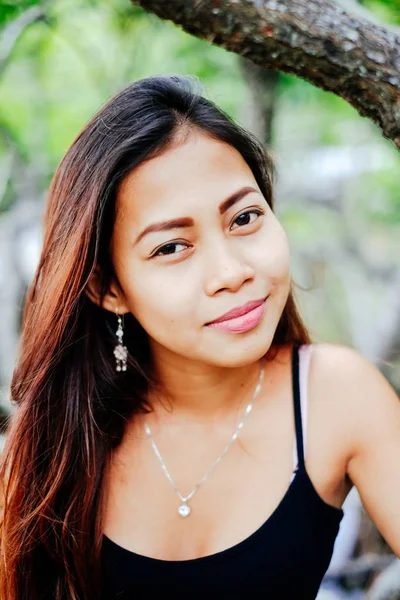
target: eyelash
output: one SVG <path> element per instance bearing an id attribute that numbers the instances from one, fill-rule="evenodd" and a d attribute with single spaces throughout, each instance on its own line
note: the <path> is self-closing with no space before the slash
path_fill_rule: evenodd
<path id="1" fill-rule="evenodd" d="M 175 254 L 179 254 L 177 252 L 171 253 L 161 254 L 160 251 L 169 246 L 185 245 L 182 242 L 182 244 L 178 242 L 169 242 L 171 243 L 166 244 L 158 249 L 152 256 L 152 257 L 161 256 L 166 256 Z M 253 210 L 246 211 L 242 213 L 237 216 L 234 222 L 245 215 L 252 214 L 252 213 L 257 215 L 258 216 L 265 214 L 263 210 L 259 209 L 251 209 Z M 248 223 L 244 226 L 252 224 Z"/>

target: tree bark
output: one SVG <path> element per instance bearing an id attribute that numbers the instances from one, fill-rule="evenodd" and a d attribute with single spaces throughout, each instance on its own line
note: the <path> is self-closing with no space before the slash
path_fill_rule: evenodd
<path id="1" fill-rule="evenodd" d="M 370 118 L 381 130 L 384 137 L 391 140 L 400 150 L 400 36 L 394 31 L 378 25 L 359 16 L 349 14 L 331 0 L 130 0 L 136 5 L 180 26 L 187 32 L 249 59 L 257 65 L 270 69 L 294 74 L 327 91 L 331 91 L 345 99 L 363 116 Z"/>

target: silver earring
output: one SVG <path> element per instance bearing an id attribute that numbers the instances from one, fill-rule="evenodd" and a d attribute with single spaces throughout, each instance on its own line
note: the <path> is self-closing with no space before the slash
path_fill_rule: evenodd
<path id="1" fill-rule="evenodd" d="M 127 347 L 123 345 L 123 327 L 121 318 L 118 313 L 118 307 L 116 313 L 118 320 L 118 327 L 116 333 L 118 339 L 118 343 L 115 347 L 114 351 L 114 355 L 116 359 L 116 371 L 127 371 L 127 360 L 128 352 Z"/>

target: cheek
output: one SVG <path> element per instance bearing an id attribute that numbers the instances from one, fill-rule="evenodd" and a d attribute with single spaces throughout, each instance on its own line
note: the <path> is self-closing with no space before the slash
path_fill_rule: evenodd
<path id="1" fill-rule="evenodd" d="M 193 319 L 199 296 L 194 293 L 195 285 L 182 285 L 185 279 L 181 277 L 177 283 L 171 282 L 171 273 L 168 273 L 168 266 L 163 273 L 163 269 L 147 269 L 137 273 L 126 279 L 124 289 L 130 310 L 145 330 L 151 335 L 155 331 L 159 332 L 168 328 L 178 322 Z"/>
<path id="2" fill-rule="evenodd" d="M 290 250 L 288 240 L 284 230 L 277 220 L 274 219 L 273 226 L 269 228 L 266 234 L 265 242 L 260 253 L 260 267 L 265 276 L 270 280 L 273 285 L 285 284 L 290 278 Z"/>

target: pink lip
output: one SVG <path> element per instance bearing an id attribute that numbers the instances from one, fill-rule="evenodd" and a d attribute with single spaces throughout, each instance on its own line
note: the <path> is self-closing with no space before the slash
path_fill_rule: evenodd
<path id="1" fill-rule="evenodd" d="M 206 324 L 210 327 L 216 328 L 223 331 L 235 332 L 239 333 L 255 328 L 261 320 L 264 313 L 266 299 L 262 299 L 262 300 L 250 302 L 243 306 L 228 313 L 219 319 L 208 324 Z"/>
<path id="2" fill-rule="evenodd" d="M 248 313 L 263 304 L 266 298 L 262 298 L 262 299 L 251 301 L 239 307 L 235 308 L 216 319 L 206 324 L 208 325 L 221 322 L 239 317 Z"/>

